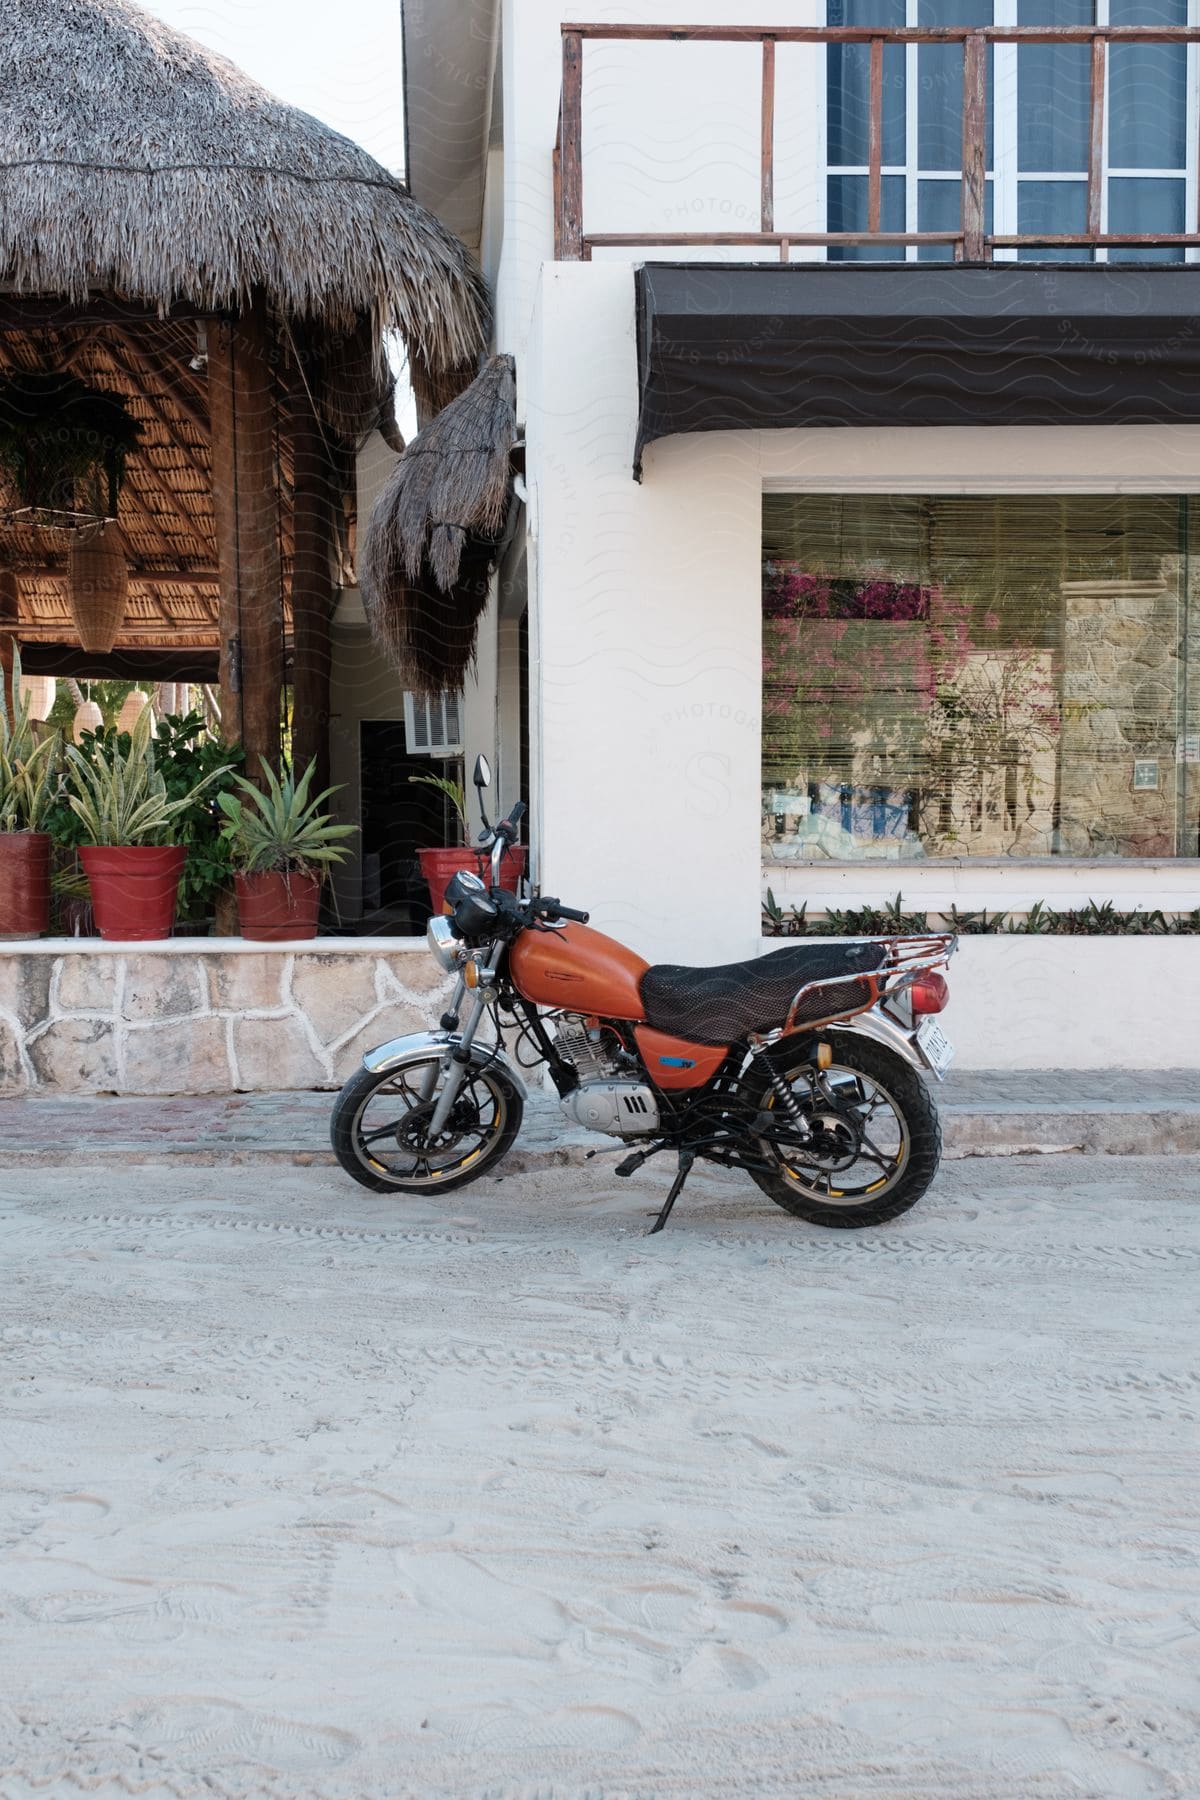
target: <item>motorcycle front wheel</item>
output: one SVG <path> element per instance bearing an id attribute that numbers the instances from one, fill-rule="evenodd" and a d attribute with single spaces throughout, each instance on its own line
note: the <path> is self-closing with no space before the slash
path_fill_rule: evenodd
<path id="1" fill-rule="evenodd" d="M 331 1125 L 331 1141 L 340 1166 L 359 1183 L 375 1191 L 426 1195 L 463 1187 L 491 1169 L 510 1148 L 520 1130 L 523 1114 L 523 1094 L 502 1066 L 469 1066 L 443 1131 L 432 1141 L 428 1130 L 435 1101 L 424 1096 L 435 1088 L 441 1054 L 432 1051 L 429 1057 L 380 1074 L 362 1067 L 343 1087 L 335 1103 Z"/>
<path id="2" fill-rule="evenodd" d="M 928 1085 L 908 1063 L 880 1043 L 850 1034 L 832 1032 L 822 1035 L 832 1048 L 832 1066 L 825 1071 L 799 1056 L 794 1064 L 775 1058 L 809 1134 L 806 1140 L 781 1118 L 781 1134 L 795 1141 L 776 1143 L 769 1137 L 758 1142 L 773 1166 L 769 1171 L 752 1171 L 756 1182 L 779 1206 L 806 1221 L 837 1229 L 853 1229 L 888 1221 L 913 1207 L 931 1184 L 940 1163 L 942 1131 Z M 776 1088 L 768 1084 L 759 1100 L 760 1109 L 780 1116 L 785 1109 Z"/>

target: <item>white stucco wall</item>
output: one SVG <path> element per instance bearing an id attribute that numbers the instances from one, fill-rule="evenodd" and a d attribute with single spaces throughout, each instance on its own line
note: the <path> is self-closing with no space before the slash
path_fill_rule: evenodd
<path id="1" fill-rule="evenodd" d="M 631 478 L 637 395 L 632 264 L 546 264 L 525 359 L 533 612 L 536 837 L 543 850 L 545 883 L 651 954 L 698 961 L 752 954 L 758 942 L 761 672 L 760 572 L 762 492 L 768 487 L 815 491 L 1200 491 L 1200 427 L 920 429 L 716 433 L 668 439 L 650 447 L 640 488 Z M 780 900 L 843 906 L 903 893 L 911 906 L 1024 910 L 1036 898 L 1062 906 L 1097 898 L 1184 911 L 1200 904 L 1200 862 L 1146 863 L 1044 861 L 772 866 L 766 876 Z"/>
<path id="2" fill-rule="evenodd" d="M 584 46 L 584 224 L 587 231 L 745 232 L 759 230 L 761 52 L 757 45 L 595 42 Z M 497 283 L 497 347 L 522 353 L 531 324 L 541 264 L 553 257 L 552 153 L 556 132 L 562 69 L 561 24 L 582 17 L 570 0 L 503 0 L 504 234 Z M 775 215 L 778 230 L 821 230 L 825 219 L 823 160 L 825 99 L 821 53 L 787 44 L 776 51 Z M 823 0 L 761 0 L 750 19 L 728 0 L 621 0 L 598 9 L 584 9 L 587 18 L 642 24 L 823 24 Z M 668 253 L 712 260 L 778 256 L 777 250 L 700 248 Z M 597 251 L 597 260 L 628 260 L 625 251 Z"/>
<path id="3" fill-rule="evenodd" d="M 589 264 L 553 264 L 552 152 L 561 76 L 560 21 L 571 12 L 555 0 L 507 0 L 505 8 L 505 228 L 498 280 L 498 346 L 518 354 L 519 411 L 527 433 L 533 833 L 544 888 L 591 910 L 595 922 L 653 958 L 707 963 L 770 950 L 760 937 L 761 504 L 763 492 L 1200 492 L 1200 427 L 740 432 L 670 439 L 650 447 L 641 487 L 631 477 L 637 406 L 632 257 L 614 249 Z M 585 229 L 727 230 L 754 226 L 757 51 L 668 46 L 594 46 L 585 52 Z M 1196 943 L 1013 939 L 968 940 L 956 966 L 951 1027 L 965 1067 L 1195 1066 Z M 1200 904 L 1200 863 L 1077 863 L 776 867 L 767 876 L 782 901 L 846 906 L 903 892 L 908 906 L 1023 910 L 1036 898 L 1061 907 L 1094 898 L 1180 911 Z M 781 229 L 822 227 L 823 84 L 797 52 L 780 48 L 775 217 Z M 645 22 L 729 22 L 728 0 L 665 0 L 605 9 L 608 17 Z M 754 24 L 818 22 L 815 3 L 760 7 Z"/>
<path id="4" fill-rule="evenodd" d="M 955 1045 L 959 1069 L 1200 1069 L 1200 938 L 1044 938 L 1012 936 L 963 938 L 949 969 L 950 1003 L 939 1021 Z"/>
<path id="5" fill-rule="evenodd" d="M 674 443 L 657 459 L 655 478 L 639 488 L 630 475 L 637 397 L 630 267 L 551 263 L 544 271 L 528 368 L 528 432 L 532 592 L 531 637 L 535 840 L 542 847 L 542 883 L 650 956 L 681 959 L 753 954 L 758 940 L 759 624 L 757 515 L 761 499 L 757 462 L 739 433 Z"/>

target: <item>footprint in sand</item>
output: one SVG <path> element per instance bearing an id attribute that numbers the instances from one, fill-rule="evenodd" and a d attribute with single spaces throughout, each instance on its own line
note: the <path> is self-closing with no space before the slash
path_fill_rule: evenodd
<path id="1" fill-rule="evenodd" d="M 742 1652 L 713 1644 L 704 1644 L 690 1657 L 680 1675 L 680 1685 L 687 1690 L 700 1693 L 720 1693 L 732 1689 L 746 1691 L 758 1687 L 769 1679 L 768 1672 L 750 1656 Z"/>
<path id="2" fill-rule="evenodd" d="M 695 1590 L 669 1584 L 652 1584 L 614 1591 L 602 1603 L 619 1618 L 642 1629 L 686 1639 L 700 1637 L 758 1639 L 776 1636 L 788 1628 L 788 1617 L 777 1608 L 760 1602 L 736 1600 L 713 1602 Z"/>
<path id="3" fill-rule="evenodd" d="M 790 1621 L 781 1610 L 765 1603 L 738 1600 L 714 1601 L 697 1591 L 673 1584 L 654 1584 L 619 1590 L 608 1595 L 601 1601 L 608 1614 L 620 1621 L 623 1628 L 595 1628 L 588 1648 L 603 1660 L 605 1645 L 615 1637 L 623 1639 L 627 1653 L 652 1660 L 656 1679 L 678 1680 L 681 1686 L 701 1693 L 756 1688 L 768 1679 L 768 1672 L 745 1648 L 786 1632 Z"/>
<path id="4" fill-rule="evenodd" d="M 504 1706 L 480 1708 L 468 1713 L 431 1715 L 428 1728 L 448 1740 L 459 1753 L 485 1752 L 496 1755 L 532 1750 L 614 1751 L 637 1739 L 641 1729 L 636 1717 L 611 1707 L 567 1707 L 540 1717 L 525 1715 Z"/>
<path id="5" fill-rule="evenodd" d="M 359 1748 L 359 1741 L 348 1732 L 248 1710 L 228 1702 L 182 1697 L 177 1704 L 157 1707 L 137 1720 L 137 1730 L 146 1743 L 169 1744 L 182 1761 L 190 1751 L 207 1772 L 223 1763 L 247 1763 L 303 1771 L 323 1769 L 351 1758 Z"/>

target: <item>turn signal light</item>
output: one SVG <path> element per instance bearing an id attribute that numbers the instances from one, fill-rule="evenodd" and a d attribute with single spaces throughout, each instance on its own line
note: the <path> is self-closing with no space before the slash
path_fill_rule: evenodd
<path id="1" fill-rule="evenodd" d="M 473 958 L 464 964 L 462 973 L 465 985 L 468 989 L 473 990 L 479 986 L 479 975 L 478 966 Z"/>
<path id="2" fill-rule="evenodd" d="M 938 1013 L 947 1005 L 949 997 L 948 983 L 943 975 L 935 970 L 917 977 L 910 987 L 913 1015 L 924 1015 Z"/>

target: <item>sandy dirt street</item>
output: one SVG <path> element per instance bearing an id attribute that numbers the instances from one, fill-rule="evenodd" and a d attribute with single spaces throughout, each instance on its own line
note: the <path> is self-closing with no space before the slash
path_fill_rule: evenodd
<path id="1" fill-rule="evenodd" d="M 1041 1157 L 951 1164 L 918 1211 L 870 1235 L 825 1232 L 793 1222 L 740 1177 L 698 1175 L 663 1237 L 640 1237 L 669 1171 L 621 1183 L 606 1165 L 511 1175 L 433 1204 L 376 1199 L 329 1169 L 131 1167 L 118 1174 L 0 1172 L 3 1410 L 0 1450 L 0 1796 L 36 1796 L 523 1797 L 755 1795 L 972 1800 L 1200 1794 L 1197 1279 L 1200 1274 L 1200 1166 L 1195 1159 Z"/>

